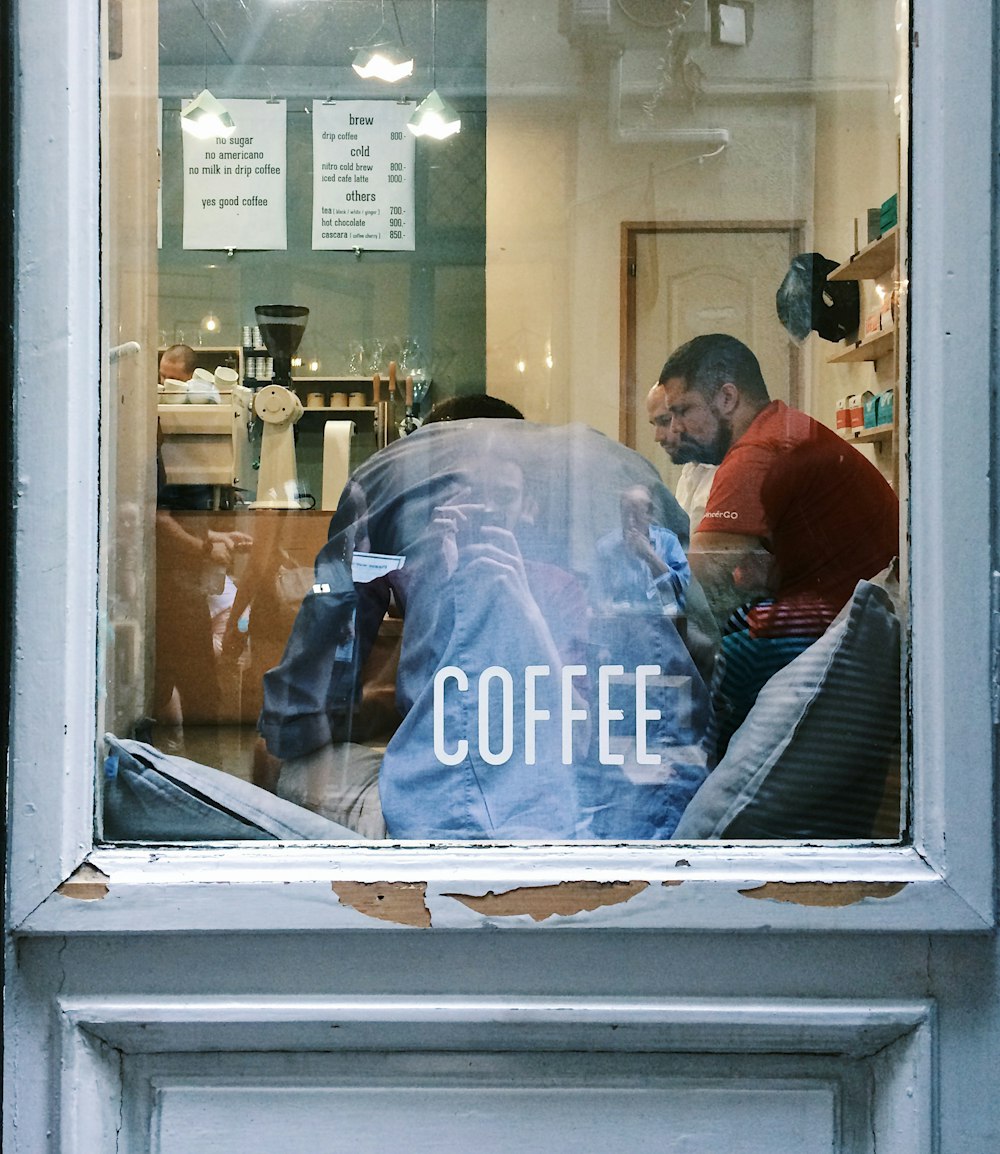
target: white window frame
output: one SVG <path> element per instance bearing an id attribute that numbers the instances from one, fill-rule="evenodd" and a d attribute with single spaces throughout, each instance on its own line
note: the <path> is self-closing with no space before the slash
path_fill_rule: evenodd
<path id="1" fill-rule="evenodd" d="M 98 3 L 53 0 L 16 7 L 17 49 L 22 60 L 47 63 L 22 70 L 17 79 L 17 209 L 15 622 L 10 763 L 10 926 L 23 933 L 350 929 L 370 927 L 579 926 L 700 930 L 986 930 L 995 916 L 991 588 L 994 576 L 991 469 L 997 419 L 992 409 L 994 16 L 989 0 L 914 0 L 909 365 L 909 447 L 911 483 L 912 719 L 911 843 L 901 847 L 692 845 L 502 847 L 334 846 L 316 844 L 93 848 L 97 665 L 100 366 L 110 340 L 100 333 Z"/>

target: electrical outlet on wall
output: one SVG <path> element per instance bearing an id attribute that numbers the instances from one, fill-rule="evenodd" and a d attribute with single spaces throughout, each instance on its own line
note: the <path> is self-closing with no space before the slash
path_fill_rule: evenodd
<path id="1" fill-rule="evenodd" d="M 711 43 L 715 45 L 748 46 L 752 35 L 753 13 L 753 3 L 749 0 L 731 0 L 731 2 L 714 2 L 710 4 L 711 16 Z"/>

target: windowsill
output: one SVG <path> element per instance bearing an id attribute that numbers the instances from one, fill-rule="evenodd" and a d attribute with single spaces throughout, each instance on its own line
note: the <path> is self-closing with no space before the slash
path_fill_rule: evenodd
<path id="1" fill-rule="evenodd" d="M 96 849 L 79 871 L 16 927 L 20 934 L 114 932 L 327 931 L 378 929 L 577 928 L 754 932 L 988 930 L 990 924 L 912 847 L 881 845 L 749 845 L 663 843 L 638 846 L 434 846 L 400 843 L 357 845 L 219 843 L 211 845 Z"/>

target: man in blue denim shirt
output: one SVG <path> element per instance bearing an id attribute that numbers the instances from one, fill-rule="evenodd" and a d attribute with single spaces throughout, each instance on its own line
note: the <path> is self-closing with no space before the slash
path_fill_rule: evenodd
<path id="1" fill-rule="evenodd" d="M 429 426 L 370 458 L 350 481 L 317 564 L 315 590 L 305 598 L 281 664 L 267 674 L 260 730 L 272 755 L 289 759 L 349 741 L 359 674 L 385 612 L 390 586 L 405 617 L 396 696 L 403 721 L 386 748 L 377 781 L 388 836 L 407 839 L 667 838 L 708 769 L 704 744 L 709 708 L 704 682 L 670 615 L 660 614 L 655 631 L 619 627 L 600 615 L 598 590 L 584 592 L 595 566 L 597 541 L 620 524 L 620 495 L 640 483 L 650 492 L 657 522 L 686 540 L 686 519 L 645 459 L 584 426 L 549 428 L 520 421 L 476 420 Z M 405 558 L 402 567 L 363 584 L 351 581 L 354 551 Z"/>

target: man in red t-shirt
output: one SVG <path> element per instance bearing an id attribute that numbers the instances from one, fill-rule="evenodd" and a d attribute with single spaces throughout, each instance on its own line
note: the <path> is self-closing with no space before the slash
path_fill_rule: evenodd
<path id="1" fill-rule="evenodd" d="M 851 595 L 858 580 L 870 578 L 887 566 L 898 552 L 898 500 L 886 480 L 868 460 L 827 427 L 780 401 L 771 401 L 755 355 L 741 342 L 726 334 L 711 334 L 691 339 L 672 354 L 660 373 L 661 413 L 669 415 L 671 435 L 692 459 L 718 465 L 704 517 L 692 530 L 689 562 L 723 628 L 723 650 L 726 662 L 719 698 L 720 755 L 768 678 L 821 635 Z"/>

